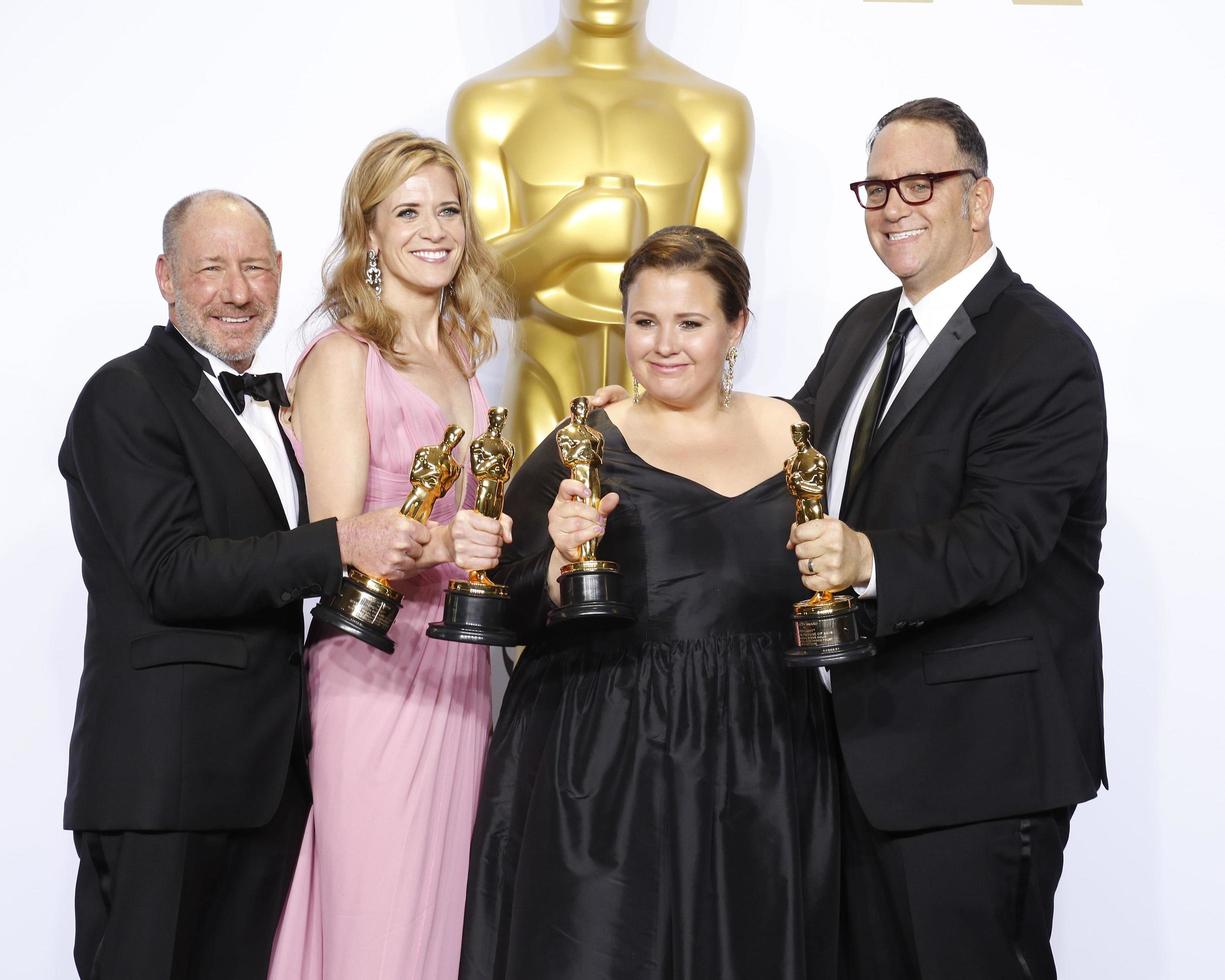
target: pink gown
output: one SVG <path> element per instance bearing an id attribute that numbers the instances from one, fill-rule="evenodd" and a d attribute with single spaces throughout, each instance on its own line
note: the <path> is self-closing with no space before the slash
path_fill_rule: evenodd
<path id="1" fill-rule="evenodd" d="M 355 639 L 312 628 L 307 651 L 307 680 L 313 738 L 309 764 L 314 798 L 294 878 L 278 932 L 269 976 L 277 980 L 451 980 L 458 971 L 471 833 L 490 726 L 490 680 L 487 647 L 426 638 L 425 626 L 441 617 L 443 592 L 449 579 L 463 577 L 457 566 L 447 563 L 394 586 L 404 592 L 403 606 L 389 632 L 397 647 L 391 657 Z M 446 423 L 437 405 L 383 360 L 374 346 L 368 344 L 365 402 L 370 435 L 370 466 L 364 510 L 402 504 L 410 489 L 408 474 L 417 447 L 440 442 Z M 476 490 L 465 453 L 465 474 L 435 506 L 431 520 L 448 522 L 457 510 L 456 492 L 463 490 L 465 507 L 472 507 Z M 470 382 L 474 423 L 481 428 L 488 408 L 475 376 Z"/>

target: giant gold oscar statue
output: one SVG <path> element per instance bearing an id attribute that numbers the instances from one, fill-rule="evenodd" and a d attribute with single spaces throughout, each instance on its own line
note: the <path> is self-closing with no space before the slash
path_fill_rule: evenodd
<path id="1" fill-rule="evenodd" d="M 481 227 L 500 258 L 516 304 L 518 346 L 508 368 L 506 399 L 511 407 L 510 441 L 530 451 L 567 412 L 569 396 L 615 382 L 629 387 L 618 281 L 623 262 L 650 231 L 673 224 L 702 224 L 738 244 L 742 236 L 745 194 L 752 155 L 753 126 L 750 106 L 743 95 L 695 72 L 648 43 L 645 30 L 646 0 L 562 0 L 557 32 L 498 68 L 465 83 L 452 100 L 448 136 L 466 166 Z"/>

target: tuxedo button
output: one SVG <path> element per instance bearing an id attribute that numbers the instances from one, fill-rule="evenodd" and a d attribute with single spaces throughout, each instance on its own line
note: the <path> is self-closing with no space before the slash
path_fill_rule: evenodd
<path id="1" fill-rule="evenodd" d="M 302 663 L 302 656 L 301 652 L 297 650 L 292 650 L 288 657 L 288 662 L 290 665 L 297 666 Z"/>
<path id="2" fill-rule="evenodd" d="M 292 601 L 295 597 L 293 593 L 288 591 L 286 591 L 281 594 L 281 600 L 284 602 L 288 602 Z"/>

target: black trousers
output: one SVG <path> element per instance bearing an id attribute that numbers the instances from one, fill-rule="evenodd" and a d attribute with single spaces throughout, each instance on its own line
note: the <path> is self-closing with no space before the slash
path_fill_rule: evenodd
<path id="1" fill-rule="evenodd" d="M 842 976 L 856 980 L 1055 980 L 1056 971 L 1050 946 L 1055 891 L 1060 877 L 1073 807 L 910 833 L 886 833 L 869 825 L 844 772 L 842 780 L 844 925 L 841 948 Z"/>
<path id="2" fill-rule="evenodd" d="M 304 756 L 297 745 L 279 808 L 266 826 L 249 830 L 206 832 L 74 832 L 80 863 L 75 898 L 77 927 L 74 957 L 83 980 L 266 980 L 273 940 L 297 860 L 310 800 Z"/>

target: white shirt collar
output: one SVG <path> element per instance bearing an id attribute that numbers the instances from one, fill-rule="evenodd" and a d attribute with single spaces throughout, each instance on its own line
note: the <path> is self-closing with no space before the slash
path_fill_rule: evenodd
<path id="1" fill-rule="evenodd" d="M 251 364 L 245 372 L 239 372 L 228 364 L 202 348 L 189 339 L 175 326 L 174 328 L 189 345 L 206 359 L 212 368 L 214 377 L 219 378 L 222 371 L 236 374 L 249 373 L 259 373 L 257 366 L 260 360 L 258 350 Z"/>
<path id="2" fill-rule="evenodd" d="M 983 255 L 927 294 L 916 304 L 911 303 L 903 289 L 898 306 L 898 312 L 909 307 L 913 311 L 917 326 L 930 346 L 969 294 L 981 281 L 993 265 L 998 254 L 998 248 L 993 245 Z"/>

